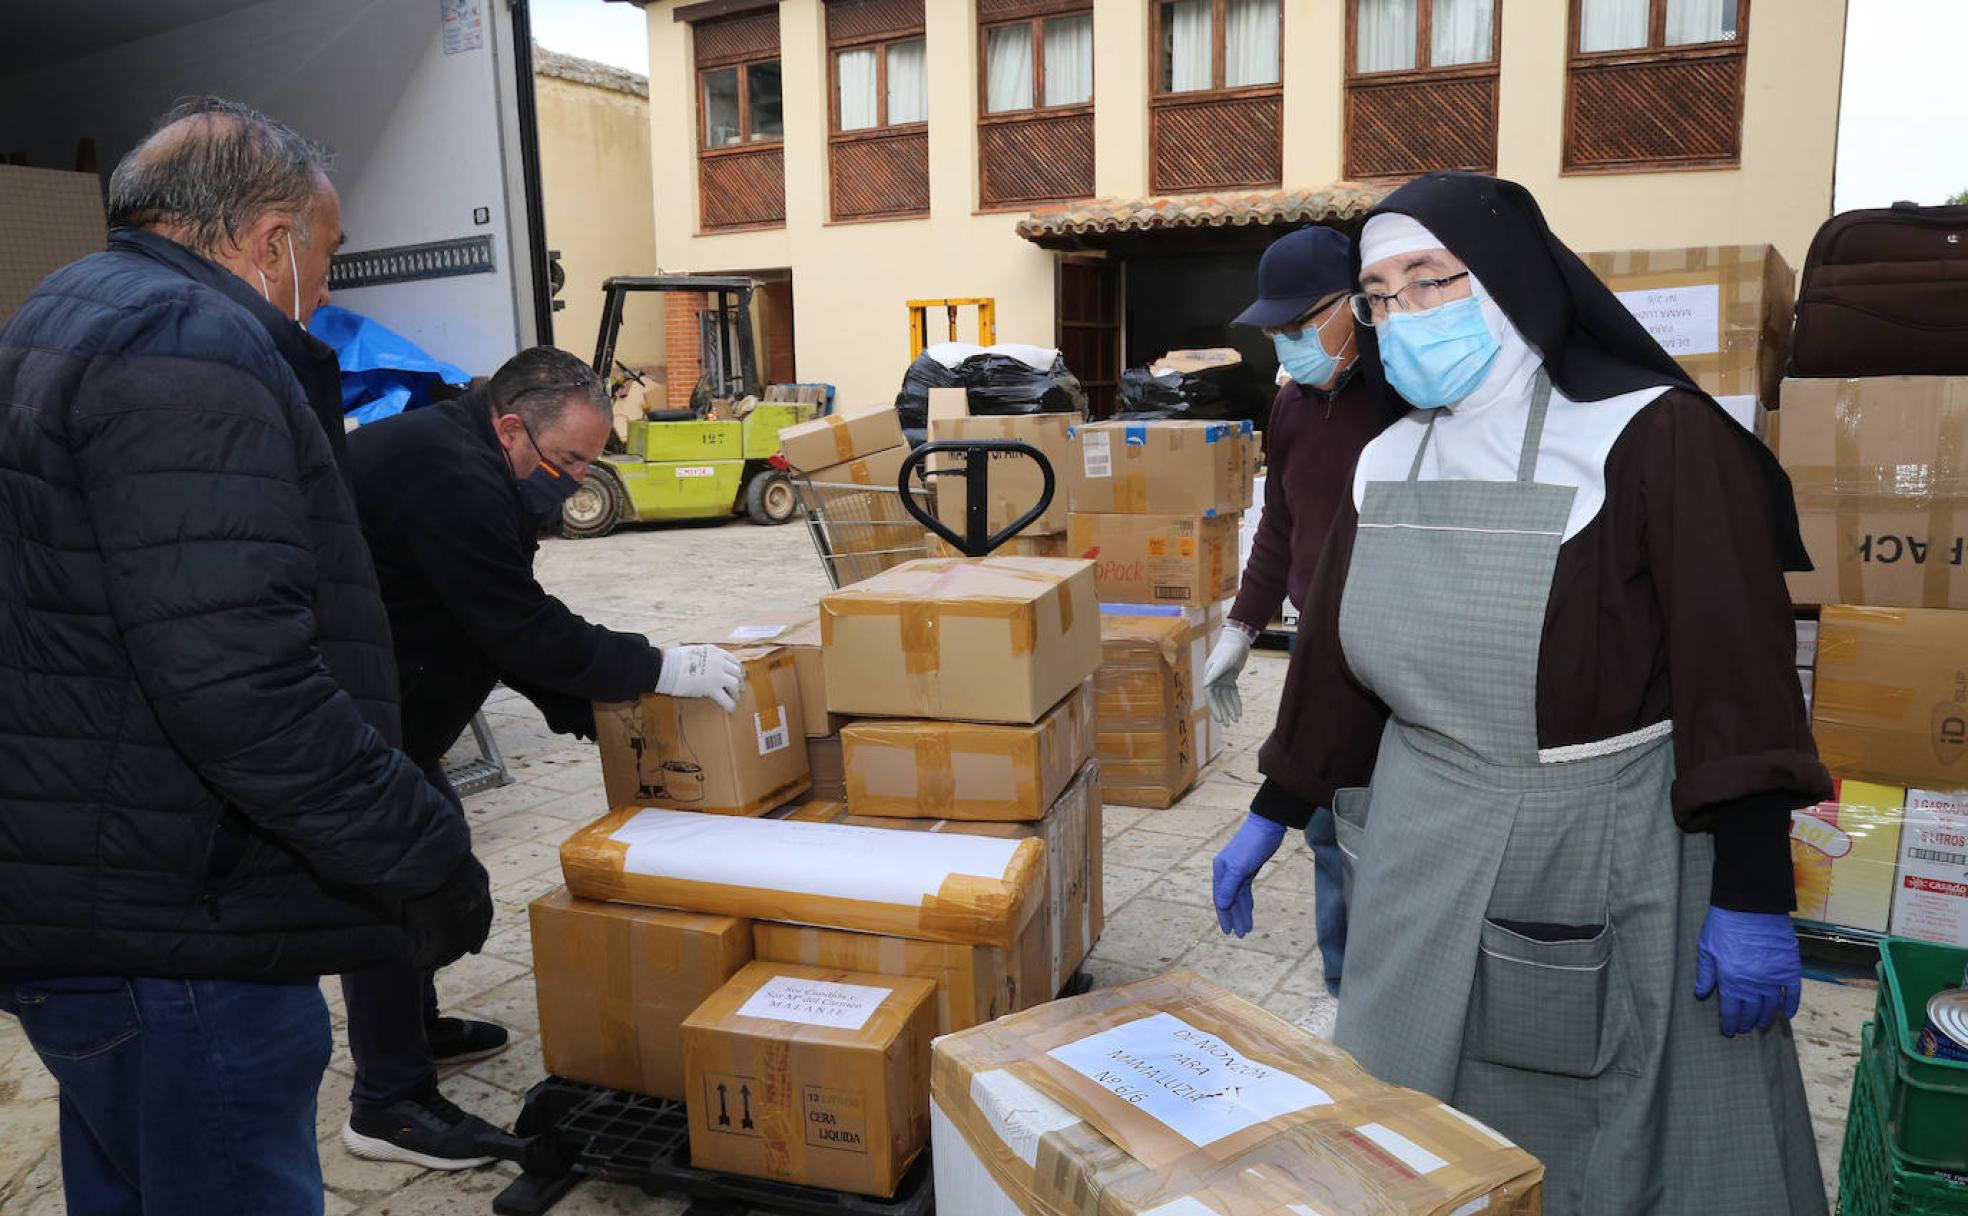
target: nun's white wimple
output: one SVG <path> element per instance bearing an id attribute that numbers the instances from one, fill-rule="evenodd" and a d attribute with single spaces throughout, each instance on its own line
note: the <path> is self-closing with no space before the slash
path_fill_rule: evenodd
<path id="1" fill-rule="evenodd" d="M 1370 218 L 1364 228 L 1361 239 L 1361 266 L 1366 267 L 1388 258 L 1411 253 L 1445 248 L 1445 244 L 1416 219 L 1400 213 L 1381 213 Z"/>

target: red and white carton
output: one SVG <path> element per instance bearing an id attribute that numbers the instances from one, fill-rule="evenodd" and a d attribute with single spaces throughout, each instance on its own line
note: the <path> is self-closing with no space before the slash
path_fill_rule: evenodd
<path id="1" fill-rule="evenodd" d="M 1895 935 L 1968 948 L 1968 791 L 1943 792 L 1909 789 L 1901 835 L 1898 876 L 1892 905 L 1891 932 Z"/>

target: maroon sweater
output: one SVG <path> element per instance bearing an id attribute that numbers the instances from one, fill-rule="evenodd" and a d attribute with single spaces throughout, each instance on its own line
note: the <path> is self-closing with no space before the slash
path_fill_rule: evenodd
<path id="1" fill-rule="evenodd" d="M 1267 627 L 1288 594 L 1294 606 L 1302 607 L 1330 525 L 1349 490 L 1360 450 L 1383 428 L 1366 378 L 1353 373 L 1331 395 L 1287 381 L 1276 394 L 1265 438 L 1267 469 L 1262 517 L 1229 619 L 1256 631 Z"/>

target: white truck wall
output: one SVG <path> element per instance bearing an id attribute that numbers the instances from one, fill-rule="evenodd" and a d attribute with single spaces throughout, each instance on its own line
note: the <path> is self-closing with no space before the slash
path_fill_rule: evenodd
<path id="1" fill-rule="evenodd" d="M 487 375 L 518 348 L 535 342 L 529 257 L 512 79 L 512 33 L 506 0 L 477 0 L 483 34 L 478 47 L 447 55 L 439 0 L 261 0 L 191 25 L 0 80 L 0 148 L 24 150 L 37 164 L 71 165 L 78 137 L 93 137 L 104 176 L 179 96 L 213 92 L 254 106 L 332 147 L 350 252 L 490 233 L 494 237 L 495 273 L 337 291 L 332 302 L 374 317 L 469 372 Z M 475 223 L 474 209 L 486 208 L 488 223 Z"/>

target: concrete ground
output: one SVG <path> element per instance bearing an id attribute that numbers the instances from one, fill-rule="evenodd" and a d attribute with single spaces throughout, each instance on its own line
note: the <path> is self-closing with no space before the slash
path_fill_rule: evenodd
<path id="1" fill-rule="evenodd" d="M 1313 928 L 1311 855 L 1292 841 L 1257 881 L 1256 931 L 1241 941 L 1221 936 L 1209 907 L 1209 860 L 1241 819 L 1257 781 L 1255 751 L 1273 714 L 1285 667 L 1281 654 L 1259 651 L 1245 675 L 1246 717 L 1230 734 L 1229 748 L 1181 803 L 1161 812 L 1110 806 L 1105 812 L 1107 929 L 1087 967 L 1096 983 L 1113 984 L 1178 966 L 1192 969 L 1312 1029 L 1330 1027 L 1331 1003 L 1323 994 Z M 553 736 L 527 702 L 502 690 L 487 709 L 516 784 L 466 799 L 477 847 L 494 883 L 498 915 L 485 951 L 440 973 L 438 988 L 445 1010 L 493 1019 L 512 1027 L 515 1043 L 501 1056 L 454 1071 L 443 1084 L 452 1100 L 498 1123 L 510 1123 L 527 1088 L 542 1077 L 526 915 L 527 902 L 558 884 L 557 844 L 567 833 L 603 811 L 599 766 L 592 746 Z M 827 586 L 803 527 L 762 529 L 736 522 L 724 525 L 633 529 L 599 541 L 546 541 L 537 566 L 543 583 L 591 619 L 669 642 L 755 613 L 810 604 Z M 506 1164 L 451 1175 L 349 1157 L 335 1137 L 347 1114 L 350 1075 L 338 984 L 323 987 L 335 1016 L 337 1048 L 320 1094 L 318 1127 L 330 1215 L 399 1216 L 483 1212 L 516 1171 Z M 54 1087 L 11 1018 L 0 1017 L 0 1212 L 29 1216 L 62 1214 Z M 1834 1192 L 1848 1085 L 1874 994 L 1868 982 L 1809 982 L 1795 1027 L 1829 1191 Z M 616 1185 L 583 1182 L 556 1213 L 681 1213 L 685 1204 Z"/>

